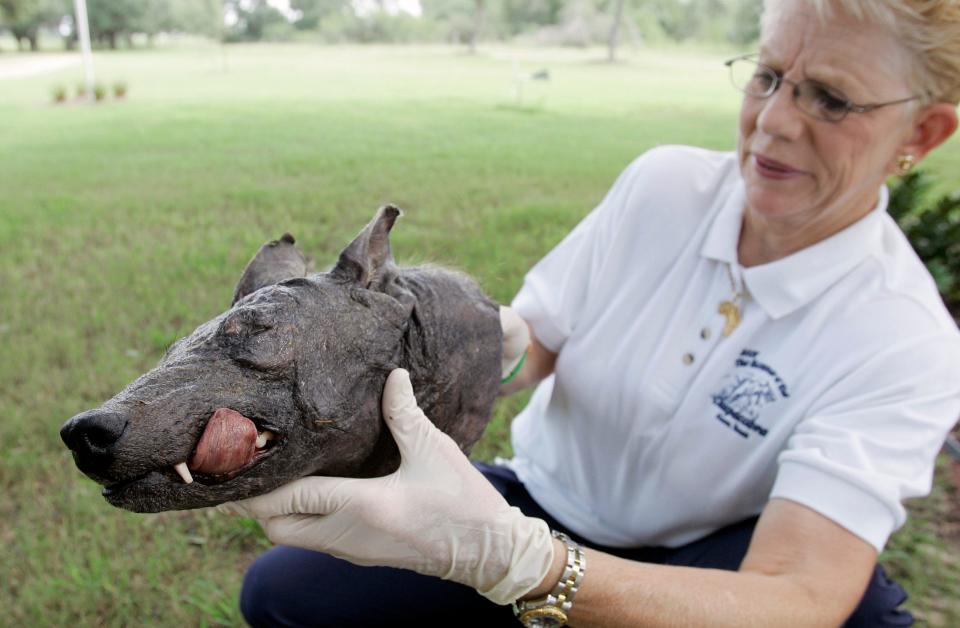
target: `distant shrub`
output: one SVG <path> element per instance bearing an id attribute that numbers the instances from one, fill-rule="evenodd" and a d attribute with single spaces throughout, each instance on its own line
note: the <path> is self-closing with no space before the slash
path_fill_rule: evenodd
<path id="1" fill-rule="evenodd" d="M 264 25 L 261 40 L 271 42 L 287 42 L 293 40 L 295 32 L 295 27 L 286 21 Z"/>
<path id="2" fill-rule="evenodd" d="M 76 91 L 75 91 L 77 99 L 85 99 L 87 96 L 87 88 L 85 83 L 77 83 L 76 87 Z"/>
<path id="3" fill-rule="evenodd" d="M 96 84 L 94 87 L 93 92 L 95 100 L 99 102 L 104 100 L 107 95 L 107 89 L 104 85 L 100 84 Z"/>
<path id="4" fill-rule="evenodd" d="M 52 93 L 52 97 L 54 102 L 59 104 L 65 102 L 67 98 L 67 88 L 61 85 L 53 87 Z"/>
<path id="5" fill-rule="evenodd" d="M 899 183 L 892 189 L 888 211 L 901 227 L 919 256 L 933 276 L 945 303 L 956 320 L 960 321 L 960 192 L 946 195 L 929 201 L 928 197 L 933 184 L 931 177 L 922 171 L 914 171 L 903 177 Z"/>
<path id="6" fill-rule="evenodd" d="M 435 24 L 411 16 L 402 12 L 394 16 L 384 12 L 377 12 L 364 16 L 358 16 L 351 13 L 340 13 L 329 16 L 322 24 L 320 30 L 321 37 L 325 42 L 336 43 L 346 41 L 364 43 L 407 43 L 435 39 L 437 35 Z"/>
<path id="7" fill-rule="evenodd" d="M 120 99 L 125 98 L 128 90 L 127 84 L 123 81 L 118 81 L 113 84 L 113 93 L 115 98 Z"/>

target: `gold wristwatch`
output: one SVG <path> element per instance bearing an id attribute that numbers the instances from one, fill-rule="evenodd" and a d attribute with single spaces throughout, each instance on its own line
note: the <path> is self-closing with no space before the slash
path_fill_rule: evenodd
<path id="1" fill-rule="evenodd" d="M 567 562 L 560 580 L 546 597 L 534 600 L 522 601 L 514 604 L 513 610 L 520 622 L 527 628 L 552 628 L 564 626 L 567 621 L 574 597 L 582 581 L 585 570 L 585 555 L 582 547 L 561 532 L 551 531 L 552 536 L 562 541 L 567 547 Z"/>

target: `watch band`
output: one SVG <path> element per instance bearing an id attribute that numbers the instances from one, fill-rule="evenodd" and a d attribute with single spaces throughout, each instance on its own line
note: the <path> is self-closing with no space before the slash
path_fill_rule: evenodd
<path id="1" fill-rule="evenodd" d="M 551 535 L 564 543 L 567 549 L 567 561 L 560 580 L 546 597 L 534 600 L 522 601 L 514 604 L 514 613 L 526 628 L 549 628 L 563 626 L 567 621 L 576 594 L 582 581 L 585 571 L 586 561 L 582 546 L 574 542 L 566 535 L 557 531 L 551 531 Z"/>

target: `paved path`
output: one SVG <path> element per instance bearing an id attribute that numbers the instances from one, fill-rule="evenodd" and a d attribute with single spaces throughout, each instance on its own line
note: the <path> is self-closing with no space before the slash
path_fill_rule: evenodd
<path id="1" fill-rule="evenodd" d="M 0 80 L 22 78 L 52 72 L 67 67 L 79 65 L 81 61 L 80 53 L 68 54 L 43 54 L 18 54 L 14 56 L 9 56 L 5 54 L 0 54 Z"/>

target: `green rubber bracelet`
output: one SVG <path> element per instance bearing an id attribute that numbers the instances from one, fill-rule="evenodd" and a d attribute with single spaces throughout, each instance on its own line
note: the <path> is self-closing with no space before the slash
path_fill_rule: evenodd
<path id="1" fill-rule="evenodd" d="M 524 364 L 528 352 L 529 351 L 525 350 L 519 361 L 510 374 L 501 380 L 500 384 L 502 385 L 510 382 L 515 379 L 521 370 Z"/>

